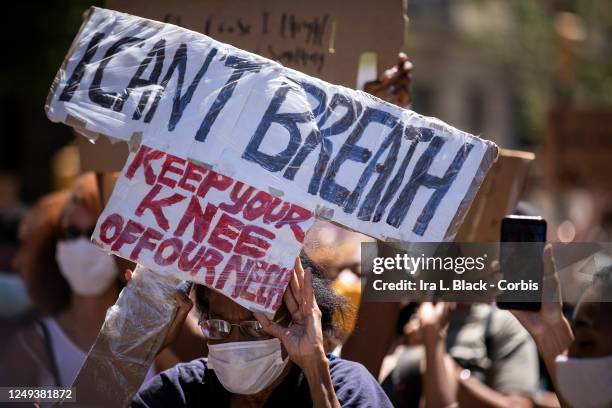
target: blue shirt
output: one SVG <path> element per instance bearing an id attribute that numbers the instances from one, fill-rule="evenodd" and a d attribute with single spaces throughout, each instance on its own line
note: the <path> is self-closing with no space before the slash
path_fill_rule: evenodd
<path id="1" fill-rule="evenodd" d="M 161 373 L 147 382 L 133 399 L 131 407 L 229 407 L 231 394 L 220 383 L 213 370 L 207 368 L 206 359 L 198 359 L 187 363 L 183 363 Z M 330 360 L 330 374 L 337 398 L 343 407 L 392 407 L 391 403 L 374 377 L 359 363 L 335 358 Z M 313 406 L 306 378 L 300 368 L 294 364 L 291 370 L 280 385 L 276 387 L 266 402 L 265 407 L 289 406 L 293 408 Z"/>

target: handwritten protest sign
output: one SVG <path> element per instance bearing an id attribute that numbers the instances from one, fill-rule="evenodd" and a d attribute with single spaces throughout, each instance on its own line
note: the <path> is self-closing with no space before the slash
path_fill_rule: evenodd
<path id="1" fill-rule="evenodd" d="M 243 305 L 256 309 L 271 311 L 278 309 L 286 285 L 292 273 L 294 260 L 299 253 L 305 233 L 314 221 L 314 214 L 308 210 L 201 166 L 165 152 L 141 145 L 137 152 L 131 154 L 94 232 L 93 240 L 106 250 L 160 272 L 167 272 L 183 279 L 195 281 L 219 290 Z"/>
<path id="2" fill-rule="evenodd" d="M 171 1 L 157 0 L 107 0 L 104 5 L 111 9 L 146 18 L 171 23 L 210 36 L 217 40 L 271 59 L 289 67 L 332 83 L 354 88 L 358 77 L 359 59 L 363 53 L 375 53 L 379 72 L 397 63 L 397 55 L 404 42 L 406 19 L 403 0 L 374 1 L 370 0 L 178 0 Z"/>
<path id="3" fill-rule="evenodd" d="M 192 164 L 277 198 L 346 227 L 386 241 L 439 241 L 452 239 L 480 184 L 498 154 L 494 144 L 453 128 L 434 118 L 428 118 L 389 104 L 364 93 L 333 85 L 284 67 L 279 64 L 185 29 L 108 10 L 92 8 L 52 86 L 46 108 L 50 120 L 66 123 L 89 137 L 103 135 L 129 142 L 133 152 L 142 153 L 142 146 Z M 136 185 L 152 189 L 145 172 L 145 182 L 120 184 L 123 200 L 117 213 L 126 219 L 138 214 L 123 201 L 137 201 L 146 191 L 130 192 Z M 168 220 L 168 232 L 181 221 L 180 205 Z M 212 204 L 227 203 L 227 190 L 210 197 Z M 154 226 L 149 210 L 146 227 Z M 131 179 L 126 166 L 122 178 Z M 296 249 L 292 246 L 287 253 L 295 256 Z M 180 268 L 172 267 L 172 273 L 181 274 Z"/>

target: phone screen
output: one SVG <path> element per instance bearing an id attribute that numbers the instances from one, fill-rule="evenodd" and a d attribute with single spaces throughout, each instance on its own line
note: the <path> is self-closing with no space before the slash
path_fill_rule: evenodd
<path id="1" fill-rule="evenodd" d="M 543 272 L 543 265 L 542 254 L 546 238 L 546 222 L 540 217 L 508 216 L 502 219 L 500 257 L 500 268 L 505 282 L 504 286 L 509 287 L 510 282 L 515 290 L 507 290 L 497 297 L 497 306 L 503 309 L 514 309 L 538 311 L 541 307 L 541 295 Z"/>

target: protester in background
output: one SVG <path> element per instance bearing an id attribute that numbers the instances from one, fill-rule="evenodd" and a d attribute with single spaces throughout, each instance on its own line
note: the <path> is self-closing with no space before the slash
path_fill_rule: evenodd
<path id="1" fill-rule="evenodd" d="M 208 360 L 202 359 L 178 366 L 160 374 L 143 387 L 133 400 L 134 407 L 194 406 L 230 406 L 357 407 L 391 407 L 390 402 L 374 378 L 360 364 L 324 355 L 324 336 L 339 329 L 333 319 L 334 310 L 345 308 L 345 301 L 330 289 L 329 282 L 322 278 L 320 270 L 304 256 L 301 261 L 297 260 L 292 278 L 285 292 L 283 304 L 272 322 L 261 314 L 252 312 L 219 293 L 202 286 L 197 287 L 197 306 L 201 313 L 201 328 L 208 340 Z"/>
<path id="2" fill-rule="evenodd" d="M 375 239 L 356 232 L 347 230 L 328 222 L 319 220 L 309 229 L 304 242 L 304 250 L 308 257 L 320 267 L 326 278 L 332 282 L 331 287 L 338 294 L 346 298 L 351 307 L 341 313 L 336 313 L 334 317 L 341 325 L 341 329 L 337 337 L 329 339 L 331 344 L 326 345 L 326 350 L 330 351 L 335 349 L 334 353 L 338 354 L 341 346 L 353 330 L 357 318 L 356 313 L 359 306 L 361 293 L 361 244 L 368 242 L 374 245 Z"/>
<path id="3" fill-rule="evenodd" d="M 457 304 L 445 302 L 423 302 L 403 330 L 408 344 L 400 354 L 395 367 L 384 379 L 383 387 L 397 407 L 416 407 L 420 406 L 433 407 L 446 407 L 458 403 L 462 407 L 530 407 L 532 396 L 537 390 L 539 374 L 537 351 L 528 334 L 510 313 L 487 304 Z"/>
<path id="4" fill-rule="evenodd" d="M 17 237 L 17 232 L 18 220 L 22 219 L 21 214 L 13 212 L 8 214 L 0 209 L 0 350 L 4 350 L 6 346 L 11 339 L 11 333 L 14 333 L 18 328 L 28 324 L 34 319 L 35 314 L 23 280 L 19 274 L 13 269 L 13 260 L 19 246 L 19 241 Z"/>
<path id="5" fill-rule="evenodd" d="M 23 281 L 13 268 L 13 261 L 19 247 L 19 241 L 17 235 L 18 226 L 25 213 L 25 209 L 17 205 L 4 206 L 0 204 L 0 334 L 0 350 L 6 339 L 6 333 L 9 333 L 9 327 L 19 323 L 23 319 L 27 319 L 31 306 Z M 0 188 L 0 194 L 3 193 L 1 186 Z"/>
<path id="6" fill-rule="evenodd" d="M 542 309 L 538 312 L 520 311 L 511 311 L 533 337 L 556 386 L 562 405 L 581 408 L 608 407 L 612 406 L 612 333 L 612 276 L 612 266 L 607 266 L 595 275 L 593 285 L 585 290 L 575 309 L 572 328 L 563 315 L 561 293 L 558 276 L 555 269 L 551 244 L 544 249 L 544 272 Z"/>
<path id="7" fill-rule="evenodd" d="M 396 406 L 419 406 L 422 396 L 426 403 L 428 390 L 445 389 L 439 381 L 457 384 L 462 372 L 464 377 L 469 373 L 469 380 L 462 383 L 473 387 L 455 388 L 455 391 L 470 391 L 473 406 L 529 406 L 532 395 L 537 389 L 538 371 L 537 353 L 533 341 L 511 314 L 489 305 L 461 305 L 441 320 L 439 336 L 429 336 L 437 342 L 425 342 L 418 311 L 411 321 L 404 317 L 401 304 L 391 303 L 362 302 L 359 311 L 356 328 L 342 348 L 341 357 L 360 362 L 383 382 L 383 387 Z M 436 350 L 436 361 L 446 360 L 453 364 L 447 364 L 448 371 L 438 370 L 434 378 L 434 370 L 426 369 L 427 351 Z M 394 256 L 394 250 L 381 244 L 379 256 Z M 398 341 L 405 342 L 417 347 L 397 347 Z M 451 390 L 450 394 L 455 401 L 459 394 Z M 443 323 L 451 321 L 447 332 Z M 493 397 L 498 405 L 488 405 Z M 430 387 L 433 378 L 437 385 Z M 398 325 L 402 328 L 398 336 L 397 329 Z M 445 356 L 452 356 L 453 360 Z"/>
<path id="8" fill-rule="evenodd" d="M 21 246 L 15 260 L 15 268 L 20 272 L 32 301 L 43 317 L 31 325 L 17 332 L 4 352 L 0 374 L 0 384 L 18 386 L 67 386 L 71 385 L 97 336 L 104 319 L 107 308 L 114 304 L 122 286 L 115 258 L 106 254 L 89 240 L 101 210 L 101 201 L 95 177 L 92 173 L 79 177 L 71 191 L 52 194 L 43 198 L 26 218 L 20 228 Z M 154 370 L 150 370 L 149 377 L 154 376 Z"/>

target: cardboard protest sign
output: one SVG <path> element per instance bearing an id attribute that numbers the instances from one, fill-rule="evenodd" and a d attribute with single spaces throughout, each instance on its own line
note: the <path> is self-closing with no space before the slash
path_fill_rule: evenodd
<path id="1" fill-rule="evenodd" d="M 564 106 L 552 108 L 549 113 L 548 117 L 545 149 L 544 149 L 547 174 L 553 186 L 559 190 L 583 189 L 588 188 L 598 191 L 598 195 L 606 197 L 607 201 L 612 203 L 612 194 L 610 194 L 610 175 L 612 171 L 612 163 L 610 159 L 612 152 L 612 109 L 603 107 L 597 108 L 577 108 Z"/>
<path id="2" fill-rule="evenodd" d="M 93 7 L 54 82 L 46 108 L 50 120 L 64 122 L 86 136 L 106 135 L 129 143 L 132 153 L 92 238 L 108 250 L 158 271 L 206 284 L 225 293 L 248 307 L 270 311 L 276 308 L 309 223 L 316 216 L 387 241 L 439 241 L 452 239 L 478 188 L 497 155 L 496 145 L 450 127 L 439 120 L 404 110 L 366 94 L 321 81 L 189 30 Z M 253 208 L 248 211 L 249 190 L 253 195 Z"/>
<path id="3" fill-rule="evenodd" d="M 157 271 L 210 286 L 248 308 L 271 312 L 277 309 L 282 299 L 285 287 L 292 273 L 295 258 L 300 252 L 305 233 L 315 220 L 311 211 L 194 163 L 162 151 L 153 149 L 143 144 L 136 153 L 132 153 L 98 222 L 92 239 L 104 249 Z"/>
<path id="4" fill-rule="evenodd" d="M 237 47 L 279 62 L 285 66 L 330 82 L 354 88 L 356 84 L 359 58 L 364 52 L 376 52 L 379 71 L 397 64 L 397 55 L 404 43 L 405 19 L 404 0 L 373 1 L 369 0 L 291 0 L 178 0 L 170 2 L 159 0 L 109 0 L 104 3 L 108 8 L 151 19 L 170 23 L 199 32 Z"/>
<path id="5" fill-rule="evenodd" d="M 528 152 L 505 149 L 500 149 L 498 160 L 491 168 L 476 196 L 455 239 L 458 242 L 494 242 L 500 240 L 501 221 L 504 216 L 513 213 L 523 192 L 535 154 Z"/>
<path id="6" fill-rule="evenodd" d="M 120 171 L 126 161 L 129 152 L 127 144 L 124 142 L 111 143 L 106 137 L 100 137 L 93 143 L 85 137 L 77 136 L 76 141 L 79 150 L 80 164 L 81 172 L 93 171 L 100 172 L 109 172 Z"/>
<path id="7" fill-rule="evenodd" d="M 129 142 L 134 148 L 141 144 L 201 164 L 219 173 L 276 196 L 280 196 L 338 224 L 383 240 L 422 241 L 439 241 L 452 239 L 480 184 L 498 153 L 494 144 L 455 129 L 434 118 L 428 118 L 386 103 L 365 93 L 329 84 L 189 30 L 103 9 L 92 8 L 51 90 L 46 107 L 48 118 L 82 129 L 85 134 L 101 134 Z"/>

